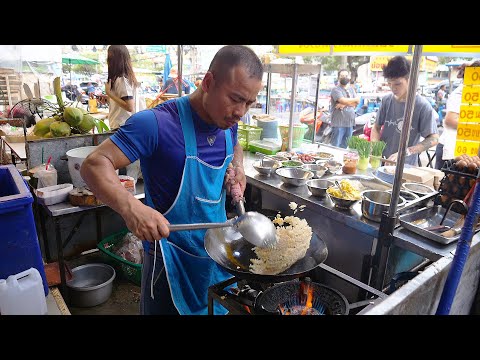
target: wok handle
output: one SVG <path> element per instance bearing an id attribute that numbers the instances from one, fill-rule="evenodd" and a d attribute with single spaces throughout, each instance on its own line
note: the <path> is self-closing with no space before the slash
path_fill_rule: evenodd
<path id="1" fill-rule="evenodd" d="M 209 229 L 214 228 L 219 228 L 226 227 L 234 225 L 234 220 L 237 218 L 233 218 L 223 223 L 205 223 L 183 224 L 176 224 L 174 225 L 170 224 L 168 225 L 169 229 L 171 232 L 188 230 Z"/>

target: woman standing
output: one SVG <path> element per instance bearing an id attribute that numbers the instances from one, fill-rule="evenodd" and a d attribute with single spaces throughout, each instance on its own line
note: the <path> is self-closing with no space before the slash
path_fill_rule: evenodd
<path id="1" fill-rule="evenodd" d="M 117 129 L 124 125 L 126 121 L 132 114 L 136 112 L 136 90 L 139 85 L 133 71 L 131 59 L 128 49 L 125 45 L 110 45 L 107 53 L 108 79 L 105 85 L 105 92 L 109 99 L 109 114 L 108 119 L 111 131 Z M 140 174 L 140 164 L 138 160 L 127 166 L 127 176 L 133 177 L 136 182 Z"/>

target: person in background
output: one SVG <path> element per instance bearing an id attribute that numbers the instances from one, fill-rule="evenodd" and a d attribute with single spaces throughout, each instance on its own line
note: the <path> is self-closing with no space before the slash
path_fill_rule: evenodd
<path id="1" fill-rule="evenodd" d="M 105 85 L 105 92 L 109 100 L 109 112 L 108 119 L 111 130 L 116 130 L 123 126 L 128 118 L 135 112 L 136 94 L 136 90 L 139 85 L 135 76 L 133 69 L 130 55 L 128 49 L 125 45 L 110 45 L 107 52 L 108 79 Z M 140 175 L 140 163 L 137 161 L 127 166 L 126 175 L 133 177 L 136 182 Z"/>
<path id="2" fill-rule="evenodd" d="M 354 88 L 350 86 L 350 75 L 349 71 L 345 69 L 341 69 L 338 73 L 338 84 L 331 92 L 331 114 L 332 140 L 331 144 L 334 146 L 345 148 L 347 147 L 347 139 L 352 136 L 353 130 L 355 123 L 355 107 L 359 104 L 360 100 L 357 96 Z"/>
<path id="3" fill-rule="evenodd" d="M 94 94 L 95 93 L 95 89 L 94 85 L 90 82 L 88 82 L 86 90 L 86 94 L 89 95 L 92 93 Z"/>
<path id="4" fill-rule="evenodd" d="M 84 161 L 81 168 L 81 176 L 99 199 L 122 216 L 131 232 L 143 241 L 144 251 L 140 302 L 141 314 L 207 314 L 208 287 L 232 276 L 220 267 L 206 252 L 204 245 L 205 230 L 170 232 L 167 224 L 226 222 L 225 198 L 227 194 L 242 196 L 246 186 L 246 179 L 243 167 L 243 150 L 237 139 L 238 122 L 256 100 L 257 95 L 262 88 L 263 66 L 259 58 L 248 46 L 230 45 L 220 49 L 214 57 L 200 87 L 190 95 L 169 100 L 151 109 L 147 109 L 135 114 L 112 136 L 104 141 Z M 140 158 L 144 177 L 146 204 L 137 199 L 123 187 L 114 171 Z M 226 309 L 216 302 L 214 314 L 226 314 Z M 240 184 L 240 191 L 231 193 L 231 186 Z"/>
<path id="5" fill-rule="evenodd" d="M 411 64 L 404 56 L 395 56 L 389 60 L 387 64 L 383 69 L 384 76 L 393 93 L 383 96 L 376 118 L 376 121 L 371 131 L 371 141 L 383 140 L 387 144 L 382 155 L 393 161 L 397 161 L 400 139 L 400 135 L 403 125 Z M 418 166 L 418 154 L 436 145 L 438 141 L 438 132 L 436 123 L 438 115 L 427 100 L 422 96 L 416 93 L 412 119 L 411 123 L 409 140 L 406 152 L 405 164 Z M 420 141 L 421 136 L 425 139 Z"/>
<path id="6" fill-rule="evenodd" d="M 480 59 L 468 65 L 468 63 L 463 63 L 457 74 L 457 78 L 462 79 L 462 83 L 449 95 L 446 105 L 446 115 L 443 121 L 443 131 L 439 139 L 439 142 L 436 148 L 436 156 L 435 169 L 441 169 L 444 165 L 445 161 L 453 159 L 454 157 L 456 139 L 456 135 L 459 118 L 461 101 L 463 88 L 464 71 L 466 66 L 480 67 Z"/>
<path id="7" fill-rule="evenodd" d="M 164 84 L 161 90 L 165 92 L 163 93 L 172 94 L 178 94 L 179 89 L 178 88 L 178 81 L 179 83 L 178 76 L 178 72 L 176 68 L 171 68 L 168 79 L 167 80 Z M 183 78 L 182 81 L 182 91 L 185 95 L 190 93 L 190 86 Z"/>

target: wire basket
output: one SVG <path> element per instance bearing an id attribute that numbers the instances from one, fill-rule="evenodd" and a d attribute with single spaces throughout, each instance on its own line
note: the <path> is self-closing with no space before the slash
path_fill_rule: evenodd
<path id="1" fill-rule="evenodd" d="M 113 261 L 112 265 L 130 281 L 139 286 L 141 285 L 142 268 L 142 264 L 137 264 L 129 261 L 115 254 L 110 250 L 117 244 L 118 244 L 129 231 L 128 229 L 125 229 L 120 232 L 107 237 L 100 242 L 97 247 Z"/>
<path id="2" fill-rule="evenodd" d="M 259 140 L 261 136 L 263 129 L 259 127 L 245 124 L 239 124 L 238 127 L 238 141 L 244 150 L 248 150 L 249 145 L 252 140 Z"/>

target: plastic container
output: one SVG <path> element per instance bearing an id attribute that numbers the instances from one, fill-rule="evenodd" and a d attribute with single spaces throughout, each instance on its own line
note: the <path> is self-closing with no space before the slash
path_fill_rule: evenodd
<path id="1" fill-rule="evenodd" d="M 59 184 L 61 185 L 47 186 L 49 187 L 38 188 L 36 194 L 37 192 L 38 203 L 45 205 L 51 205 L 67 201 L 68 199 L 69 192 L 73 190 L 73 184 Z"/>
<path id="2" fill-rule="evenodd" d="M 48 293 L 48 284 L 46 280 L 45 272 L 37 235 L 32 208 L 33 198 L 31 193 L 18 170 L 12 165 L 0 166 L 0 227 L 1 231 L 0 242 L 0 279 L 6 279 L 11 275 L 17 274 L 32 267 L 36 268 L 42 277 L 44 287 L 45 297 Z"/>
<path id="3" fill-rule="evenodd" d="M 277 143 L 265 140 L 253 140 L 249 145 L 249 151 L 255 153 L 255 152 L 259 152 L 268 155 L 274 155 L 281 150 L 281 146 Z"/>
<path id="4" fill-rule="evenodd" d="M 3 315 L 46 315 L 48 311 L 45 296 L 43 289 L 42 277 L 36 268 L 31 268 L 17 274 L 11 275 L 6 279 L 0 279 L 0 313 Z"/>
<path id="5" fill-rule="evenodd" d="M 277 119 L 271 120 L 267 120 L 257 119 L 257 126 L 263 129 L 260 139 L 268 138 L 277 139 L 278 139 L 279 136 L 278 121 Z"/>
<path id="6" fill-rule="evenodd" d="M 116 244 L 120 242 L 129 231 L 128 229 L 124 229 L 124 230 L 120 232 L 107 237 L 100 242 L 97 246 L 100 251 L 107 255 L 107 259 L 113 260 L 110 263 L 116 268 L 130 281 L 137 285 L 141 285 L 142 268 L 142 264 L 137 264 L 129 261 L 113 253 L 112 249 Z"/>
<path id="7" fill-rule="evenodd" d="M 292 144 L 293 148 L 300 148 L 303 141 L 304 136 L 308 129 L 308 126 L 304 124 L 294 124 L 293 127 L 293 140 Z M 288 136 L 289 126 L 287 125 L 280 125 L 279 127 L 282 140 L 282 143 L 287 144 L 288 144 Z"/>
<path id="8" fill-rule="evenodd" d="M 255 126 L 254 126 L 243 124 L 239 124 L 238 127 L 238 141 L 244 150 L 247 150 L 249 145 L 252 140 L 259 140 L 261 136 L 262 130 L 263 129 Z"/>

